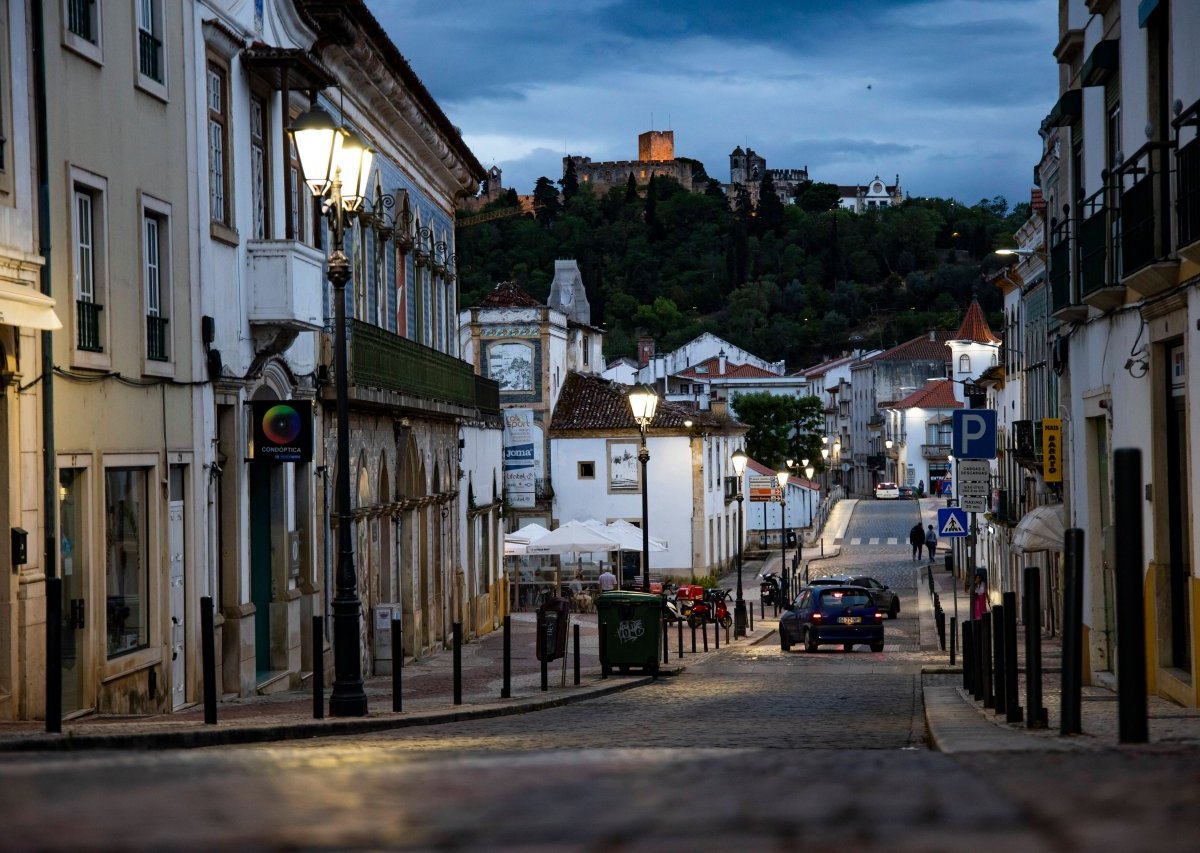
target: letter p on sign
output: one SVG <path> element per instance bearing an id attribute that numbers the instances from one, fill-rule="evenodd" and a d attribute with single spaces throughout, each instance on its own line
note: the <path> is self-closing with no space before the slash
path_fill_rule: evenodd
<path id="1" fill-rule="evenodd" d="M 956 458 L 969 459 L 992 459 L 996 457 L 997 441 L 997 412 L 989 409 L 955 410 L 952 415 L 952 453 Z"/>

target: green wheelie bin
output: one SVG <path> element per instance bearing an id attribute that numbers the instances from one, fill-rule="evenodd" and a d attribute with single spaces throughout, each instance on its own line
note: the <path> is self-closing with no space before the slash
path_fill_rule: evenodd
<path id="1" fill-rule="evenodd" d="M 613 591 L 600 594 L 595 601 L 598 616 L 600 661 L 603 675 L 607 677 L 614 668 L 624 674 L 632 667 L 657 676 L 661 654 L 663 601 L 661 595 L 628 591 Z"/>

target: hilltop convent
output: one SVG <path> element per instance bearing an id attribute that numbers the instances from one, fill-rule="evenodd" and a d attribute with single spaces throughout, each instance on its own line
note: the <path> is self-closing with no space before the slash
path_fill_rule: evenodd
<path id="1" fill-rule="evenodd" d="M 653 176 L 667 176 L 676 180 L 687 190 L 702 190 L 703 187 L 693 187 L 691 162 L 675 160 L 673 131 L 659 131 L 651 130 L 638 135 L 638 159 L 634 161 L 614 161 L 594 162 L 588 157 L 570 155 L 563 158 L 563 168 L 565 176 L 568 162 L 574 163 L 577 178 L 580 184 L 591 184 L 600 195 L 615 186 L 625 186 L 631 174 L 639 186 L 645 186 Z"/>
<path id="2" fill-rule="evenodd" d="M 723 188 L 727 196 L 732 199 L 736 193 L 736 186 L 740 184 L 746 188 L 754 205 L 758 204 L 761 181 L 765 174 L 770 173 L 780 200 L 785 204 L 792 204 L 797 196 L 810 182 L 807 166 L 800 169 L 767 169 L 765 159 L 751 148 L 744 150 L 738 145 L 730 155 L 730 181 Z"/>

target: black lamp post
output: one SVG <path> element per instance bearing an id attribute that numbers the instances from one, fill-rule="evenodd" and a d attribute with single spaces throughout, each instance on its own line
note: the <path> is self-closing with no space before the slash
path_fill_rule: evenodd
<path id="1" fill-rule="evenodd" d="M 645 385 L 639 385 L 629 392 L 628 399 L 635 420 L 638 424 L 641 439 L 638 457 L 641 467 L 642 533 L 643 546 L 642 555 L 643 592 L 650 592 L 649 567 L 648 495 L 647 468 L 649 455 L 646 443 L 646 431 L 654 416 L 658 402 L 658 397 L 654 390 Z"/>
<path id="2" fill-rule="evenodd" d="M 781 470 L 776 473 L 776 477 L 780 490 L 781 516 L 781 560 L 780 577 L 790 577 L 786 561 L 786 492 L 789 474 L 788 470 Z"/>
<path id="3" fill-rule="evenodd" d="M 743 592 L 742 574 L 743 528 L 743 475 L 745 471 L 748 459 L 745 451 L 740 448 L 732 454 L 731 461 L 734 473 L 737 479 L 737 489 L 736 498 L 738 505 L 737 558 L 737 584 L 734 617 L 734 637 L 746 637 L 747 627 L 747 612 Z"/>
<path id="4" fill-rule="evenodd" d="M 328 262 L 328 276 L 333 288 L 335 315 L 336 459 L 335 499 L 338 522 L 338 551 L 335 578 L 335 594 L 332 602 L 333 622 L 334 679 L 329 708 L 331 716 L 366 716 L 367 700 L 363 685 L 359 645 L 361 604 L 358 594 L 352 539 L 352 517 L 350 512 L 349 431 L 347 354 L 345 321 L 345 289 L 350 276 L 350 266 L 344 251 L 344 231 L 347 219 L 359 214 L 365 194 L 373 153 L 355 134 L 337 126 L 327 112 L 315 106 L 296 120 L 289 130 L 295 142 L 305 180 L 316 197 L 328 196 L 327 211 L 329 217 L 331 250 Z"/>

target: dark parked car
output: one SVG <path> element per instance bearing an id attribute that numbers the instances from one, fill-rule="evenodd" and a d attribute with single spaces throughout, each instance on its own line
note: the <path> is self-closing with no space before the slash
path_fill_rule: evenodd
<path id="1" fill-rule="evenodd" d="M 896 619 L 900 611 L 900 604 L 898 594 L 889 587 L 873 578 L 866 576 L 853 576 L 847 580 L 849 584 L 866 588 L 870 592 L 875 603 L 878 608 L 885 611 L 890 619 Z"/>
<path id="2" fill-rule="evenodd" d="M 868 644 L 873 652 L 882 652 L 884 647 L 884 613 L 877 608 L 867 590 L 857 586 L 819 586 L 804 588 L 793 602 L 780 617 L 779 626 L 781 649 L 788 652 L 793 645 L 803 643 L 807 652 L 814 652 L 820 645 L 839 644 L 848 652 L 857 644 Z"/>
<path id="3" fill-rule="evenodd" d="M 912 499 L 916 498 L 916 492 L 913 486 L 899 486 L 899 499 Z"/>
<path id="4" fill-rule="evenodd" d="M 805 586 L 813 587 L 814 586 L 827 586 L 848 585 L 851 583 L 849 575 L 831 575 L 822 577 L 812 578 Z"/>

